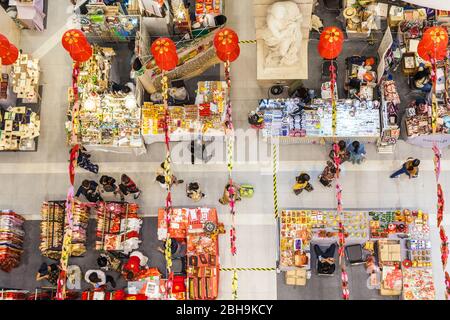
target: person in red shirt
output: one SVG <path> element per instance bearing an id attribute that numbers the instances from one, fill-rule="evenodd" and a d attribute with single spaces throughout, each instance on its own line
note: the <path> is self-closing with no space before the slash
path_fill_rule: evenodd
<path id="1" fill-rule="evenodd" d="M 136 278 L 137 275 L 143 270 L 147 268 L 147 266 L 148 258 L 138 251 L 134 251 L 130 256 L 129 260 L 127 262 L 123 267 L 122 271 L 125 278 L 129 281 L 131 281 Z"/>
<path id="2" fill-rule="evenodd" d="M 119 186 L 120 189 L 124 195 L 133 194 L 134 194 L 134 199 L 138 199 L 141 193 L 141 190 L 137 188 L 137 186 L 132 179 L 125 174 L 122 174 L 121 179 L 121 183 Z"/>

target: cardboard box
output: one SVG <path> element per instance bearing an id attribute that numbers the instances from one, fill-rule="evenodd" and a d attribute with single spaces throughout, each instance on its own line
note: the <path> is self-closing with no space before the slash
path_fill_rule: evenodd
<path id="1" fill-rule="evenodd" d="M 286 284 L 289 285 L 305 286 L 306 284 L 306 269 L 302 268 L 302 269 L 291 270 L 286 272 Z"/>

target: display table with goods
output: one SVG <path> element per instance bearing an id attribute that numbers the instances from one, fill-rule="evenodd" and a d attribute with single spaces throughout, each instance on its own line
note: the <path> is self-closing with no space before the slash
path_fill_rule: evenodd
<path id="1" fill-rule="evenodd" d="M 351 39 L 356 38 L 366 38 L 372 33 L 370 32 L 379 30 L 381 26 L 381 19 L 387 19 L 387 4 L 379 4 L 375 1 L 371 0 L 367 1 L 347 0 L 343 15 L 345 19 L 345 23 L 347 36 Z"/>
<path id="2" fill-rule="evenodd" d="M 262 131 L 263 138 L 277 137 L 290 142 L 317 142 L 322 138 L 333 139 L 332 124 L 332 107 L 330 101 L 321 99 L 314 99 L 310 105 L 306 105 L 301 104 L 299 99 L 291 99 L 279 100 L 261 100 L 257 111 L 264 115 L 264 127 Z M 336 137 L 342 137 L 357 138 L 361 140 L 374 141 L 380 137 L 380 103 L 376 101 L 342 100 L 337 100 L 337 106 Z"/>
<path id="3" fill-rule="evenodd" d="M 22 253 L 23 253 L 23 245 L 25 233 L 23 225 L 25 220 L 23 217 L 10 210 L 0 211 L 0 269 L 6 272 L 10 272 L 14 268 L 19 266 Z"/>
<path id="4" fill-rule="evenodd" d="M 40 226 L 41 230 L 40 237 L 41 242 L 39 248 L 43 256 L 56 260 L 61 257 L 62 246 L 65 229 L 69 227 L 67 219 L 66 206 L 66 201 L 48 201 L 43 203 L 41 210 L 41 221 Z M 73 223 L 72 234 L 71 255 L 76 257 L 83 256 L 86 252 L 87 230 L 90 212 L 90 208 L 89 205 L 75 200 L 72 211 L 72 219 Z"/>
<path id="5" fill-rule="evenodd" d="M 96 235 L 95 250 L 110 251 L 115 251 L 120 252 L 126 255 L 139 248 L 141 241 L 139 238 L 143 221 L 139 213 L 139 207 L 137 204 L 124 202 L 100 202 L 96 207 L 96 219 L 97 223 L 96 228 Z"/>
<path id="6" fill-rule="evenodd" d="M 377 60 L 375 57 L 367 56 L 351 56 L 346 58 L 346 76 L 344 86 L 344 88 L 347 93 L 347 98 L 350 98 L 360 100 L 372 101 L 377 99 L 377 69 L 376 71 Z M 331 94 L 329 91 L 327 99 L 331 99 Z M 325 98 L 322 90 L 322 98 Z"/>
<path id="7" fill-rule="evenodd" d="M 131 15 L 134 12 L 128 12 L 130 15 L 127 15 L 119 5 L 115 6 L 107 6 L 103 4 L 96 5 L 88 5 L 88 15 L 77 15 L 77 22 L 81 25 L 81 29 L 86 35 L 90 42 L 94 43 L 109 42 L 127 42 L 135 39 L 141 27 L 141 16 L 137 15 Z"/>
<path id="8" fill-rule="evenodd" d="M 201 74 L 214 65 L 221 63 L 216 53 L 213 42 L 214 38 L 214 34 L 212 32 L 204 36 L 201 36 L 192 41 L 186 42 L 181 42 L 179 45 L 183 47 L 177 48 L 178 62 L 177 67 L 170 71 L 166 72 L 169 81 L 174 80 L 189 79 Z M 161 71 L 153 58 L 146 64 L 144 73 L 137 78 L 148 93 L 161 92 Z"/>
<path id="9" fill-rule="evenodd" d="M 379 289 L 381 295 L 392 296 L 402 296 L 403 299 L 410 300 L 434 299 L 434 289 L 432 273 L 430 229 L 428 222 L 429 215 L 419 210 L 403 210 L 344 211 L 342 215 L 342 221 L 345 228 L 346 248 L 346 260 L 350 259 L 349 254 L 355 254 L 359 250 L 361 263 L 365 263 L 368 275 L 367 284 L 369 289 Z M 282 210 L 279 220 L 279 255 L 278 268 L 282 271 L 286 271 L 286 280 L 289 285 L 306 285 L 306 279 L 310 279 L 313 266 L 311 266 L 311 255 L 315 254 L 311 249 L 313 245 L 328 246 L 338 242 L 338 218 L 334 210 L 316 210 L 288 209 Z M 418 274 L 424 277 L 423 282 L 419 280 Z"/>
<path id="10" fill-rule="evenodd" d="M 177 280 L 179 287 L 175 292 L 172 288 L 172 293 L 177 299 L 200 300 L 209 300 L 216 299 L 218 295 L 220 269 L 219 248 L 218 235 L 223 232 L 223 224 L 219 223 L 216 209 L 206 208 L 175 208 L 171 217 L 169 226 L 167 226 L 164 209 L 159 209 L 158 214 L 158 240 L 165 240 L 168 234 L 181 243 L 185 243 L 187 247 L 187 251 L 186 255 L 187 261 L 187 278 L 180 276 Z"/>
<path id="11" fill-rule="evenodd" d="M 115 52 L 109 48 L 102 48 L 95 46 L 93 58 L 80 65 L 80 71 L 78 79 L 79 95 L 79 111 L 77 117 L 79 121 L 75 123 L 78 142 L 82 144 L 89 151 L 105 151 L 129 153 L 133 152 L 138 154 L 145 153 L 145 147 L 140 132 L 141 110 L 133 94 L 113 93 L 109 91 L 109 84 L 111 68 L 111 60 L 115 58 Z M 72 132 L 72 121 L 74 106 L 74 99 L 72 88 L 69 88 L 69 102 L 68 119 L 66 126 L 69 138 Z"/>
<path id="12" fill-rule="evenodd" d="M 389 149 L 391 154 L 392 153 L 400 136 L 399 115 L 400 98 L 394 81 L 391 80 L 381 81 L 380 92 L 381 90 L 381 136 L 377 143 L 378 152 L 385 152 Z"/>
<path id="13" fill-rule="evenodd" d="M 210 137 L 213 136 L 225 136 L 225 131 L 224 120 L 225 120 L 227 89 L 226 83 L 222 81 L 207 81 L 198 83 L 197 96 L 196 95 L 195 105 L 175 106 L 169 107 L 169 116 L 170 118 L 169 129 L 171 141 L 190 141 L 201 135 Z M 146 144 L 150 144 L 156 142 L 164 142 L 164 105 L 145 102 L 142 108 L 142 134 Z"/>
<path id="14" fill-rule="evenodd" d="M 38 136 L 40 135 L 40 96 L 42 87 L 39 86 L 39 79 L 40 73 L 38 59 L 32 59 L 28 54 L 19 54 L 18 58 L 11 68 L 9 73 L 2 74 L 1 90 L 0 97 L 0 151 L 37 151 Z"/>

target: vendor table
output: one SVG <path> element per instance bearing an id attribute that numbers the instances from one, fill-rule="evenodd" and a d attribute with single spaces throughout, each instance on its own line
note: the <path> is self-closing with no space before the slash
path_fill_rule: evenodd
<path id="1" fill-rule="evenodd" d="M 171 238 L 186 242 L 187 246 L 187 283 L 186 290 L 188 299 L 195 300 L 209 300 L 216 299 L 218 295 L 220 268 L 219 247 L 218 236 L 223 225 L 218 222 L 218 217 L 216 209 L 203 208 L 174 208 L 171 218 L 170 226 L 167 226 L 164 209 L 158 209 L 158 240 L 165 240 L 168 232 Z"/>

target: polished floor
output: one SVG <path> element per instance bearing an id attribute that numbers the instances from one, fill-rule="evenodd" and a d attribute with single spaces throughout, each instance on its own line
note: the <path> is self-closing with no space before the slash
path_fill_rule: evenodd
<path id="1" fill-rule="evenodd" d="M 31 219 L 38 219 L 40 205 L 45 200 L 64 199 L 69 183 L 67 175 L 68 150 L 64 128 L 67 100 L 67 90 L 71 81 L 71 60 L 59 43 L 62 32 L 70 25 L 71 8 L 69 1 L 49 0 L 47 30 L 42 33 L 23 31 L 20 46 L 25 52 L 33 53 L 41 58 L 43 92 L 42 101 L 42 125 L 38 151 L 34 153 L 0 153 L 0 209 L 11 208 Z M 342 175 L 344 208 L 420 208 L 434 214 L 436 206 L 435 185 L 432 157 L 433 151 L 412 146 L 400 141 L 393 155 L 377 155 L 374 145 L 368 146 L 368 161 L 362 166 L 346 165 Z M 267 155 L 266 144 L 257 136 L 236 147 L 242 149 L 237 157 L 233 178 L 240 183 L 249 183 L 255 186 L 255 196 L 238 203 L 236 219 L 238 256 L 231 257 L 228 237 L 223 235 L 220 245 L 222 267 L 275 267 L 277 250 L 276 229 L 272 206 L 272 181 L 270 159 Z M 290 191 L 294 178 L 299 171 L 307 171 L 313 176 L 317 176 L 322 169 L 330 147 L 318 145 L 283 145 L 280 149 L 280 164 L 278 180 L 279 207 L 294 208 L 334 208 L 336 204 L 333 189 L 326 189 L 316 183 L 314 192 L 297 197 Z M 123 172 L 129 173 L 142 188 L 143 194 L 138 201 L 145 216 L 156 216 L 157 208 L 164 205 L 164 195 L 162 189 L 154 181 L 154 171 L 165 155 L 163 144 L 154 144 L 147 147 L 147 154 L 139 156 L 110 153 L 95 153 L 93 157 L 100 165 L 101 174 L 117 176 Z M 240 57 L 232 66 L 233 98 L 233 118 L 238 129 L 247 129 L 247 113 L 256 107 L 259 99 L 267 96 L 267 88 L 260 87 L 256 81 L 256 45 L 242 44 Z M 207 194 L 200 204 L 218 207 L 220 218 L 228 226 L 231 221 L 227 209 L 218 204 L 217 200 L 220 196 L 227 179 L 227 170 L 219 147 L 215 148 L 218 157 L 205 165 L 192 165 L 180 161 L 174 165 L 175 173 L 186 181 L 198 181 Z M 282 285 L 275 272 L 247 272 L 239 272 L 238 289 L 238 299 L 275 299 L 279 298 L 302 299 L 308 294 Z M 226 14 L 231 28 L 235 29 L 243 40 L 255 39 L 255 32 L 251 0 L 226 2 Z M 410 155 L 423 159 L 420 177 L 411 182 L 406 179 L 390 180 L 388 176 L 395 169 Z M 443 298 L 443 277 L 440 265 L 439 241 L 435 226 L 432 225 L 435 280 L 439 298 Z M 315 43 L 311 40 L 309 79 L 306 84 L 318 89 L 319 57 L 315 53 Z M 444 150 L 443 171 L 441 179 L 446 195 L 450 195 L 450 158 L 448 150 Z M 231 299 L 231 273 L 221 272 L 220 299 Z M 181 187 L 175 190 L 173 201 L 174 206 L 193 206 Z M 346 52 L 353 53 L 362 50 L 377 51 L 360 43 L 346 45 Z M 87 177 L 96 178 L 88 173 L 78 170 L 77 183 Z M 22 271 L 35 275 L 35 265 L 24 265 Z M 447 229 L 450 222 L 447 215 L 443 221 Z M 408 97 L 402 96 L 404 104 L 408 103 Z M 317 298 L 333 297 L 316 295 Z M 37 248 L 33 243 L 29 248 Z"/>

